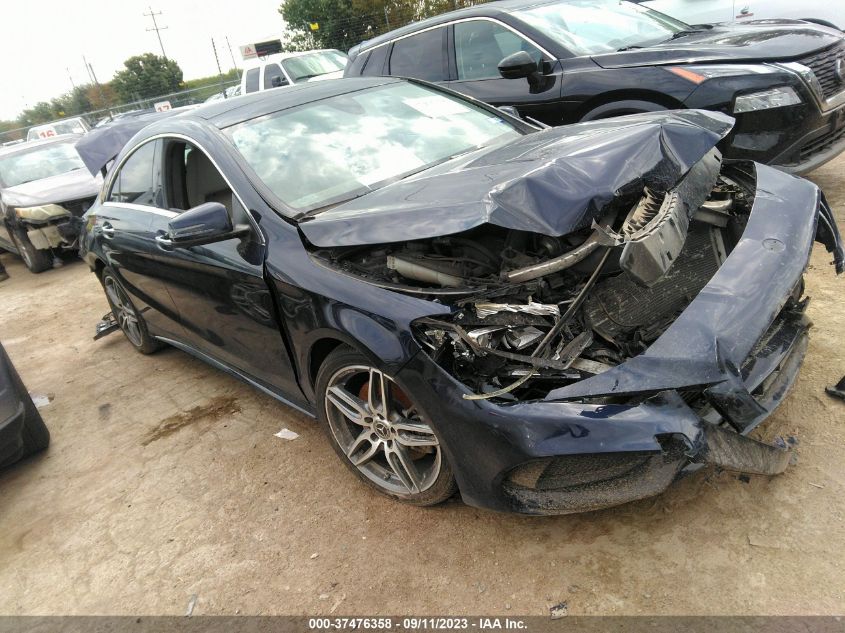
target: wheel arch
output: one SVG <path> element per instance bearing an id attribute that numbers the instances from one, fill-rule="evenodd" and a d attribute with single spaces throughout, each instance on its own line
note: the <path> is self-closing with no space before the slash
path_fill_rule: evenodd
<path id="1" fill-rule="evenodd" d="M 98 279 L 102 280 L 102 274 L 107 264 L 101 259 L 97 257 L 94 262 L 94 265 L 92 269 Z"/>
<path id="2" fill-rule="evenodd" d="M 683 103 L 663 93 L 646 90 L 640 90 L 634 91 L 627 90 L 604 93 L 597 96 L 581 105 L 576 115 L 578 121 L 592 120 L 606 116 L 613 116 L 612 112 L 617 109 L 621 111 L 629 110 L 648 111 L 653 111 L 665 109 L 684 109 L 685 107 Z M 591 118 L 592 114 L 599 114 Z"/>
<path id="3" fill-rule="evenodd" d="M 404 348 L 399 341 L 390 342 L 373 329 L 368 332 L 362 328 L 355 328 L 356 333 L 368 335 L 360 337 L 341 330 L 326 328 L 315 332 L 304 343 L 300 357 L 300 385 L 308 398 L 316 402 L 316 385 L 319 372 L 329 355 L 341 346 L 349 347 L 367 357 L 374 366 L 394 375 L 405 365 L 413 354 Z"/>
<path id="4" fill-rule="evenodd" d="M 344 346 L 349 346 L 347 342 L 337 337 L 326 336 L 315 341 L 310 347 L 308 351 L 307 372 L 307 379 L 309 388 L 313 394 L 315 389 L 317 377 L 320 369 L 330 354 L 339 347 Z"/>

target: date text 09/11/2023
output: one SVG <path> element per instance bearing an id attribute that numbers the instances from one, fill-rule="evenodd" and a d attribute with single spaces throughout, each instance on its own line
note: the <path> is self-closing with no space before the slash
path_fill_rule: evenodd
<path id="1" fill-rule="evenodd" d="M 356 629 L 411 631 L 424 630 L 527 630 L 526 622 L 519 618 L 481 617 L 472 618 L 460 617 L 406 617 L 398 620 L 388 617 L 337 617 L 333 618 L 310 618 L 307 623 L 310 631 Z"/>

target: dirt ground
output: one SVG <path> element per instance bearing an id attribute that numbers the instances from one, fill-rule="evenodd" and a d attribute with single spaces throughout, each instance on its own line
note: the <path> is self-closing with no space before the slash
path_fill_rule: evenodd
<path id="1" fill-rule="evenodd" d="M 335 456 L 319 428 L 304 416 L 173 348 L 148 358 L 132 351 L 119 333 L 93 342 L 93 325 L 108 310 L 99 284 L 80 261 L 34 277 L 9 255 L 2 256 L 13 279 L 0 285 L 0 336 L 31 392 L 51 399 L 41 410 L 54 438 L 48 452 L 0 473 L 0 614 L 183 614 L 195 595 L 195 614 L 548 614 L 551 605 L 566 601 L 569 614 L 841 614 L 845 609 L 845 406 L 822 391 L 845 373 L 845 279 L 836 279 L 825 249 L 816 247 L 807 281 L 813 329 L 808 357 L 792 394 L 766 425 L 766 436 L 796 436 L 800 461 L 782 476 L 742 481 L 732 474 L 700 473 L 675 485 L 664 496 L 605 511 L 575 516 L 534 518 L 479 511 L 456 500 L 439 507 L 421 510 L 382 499 L 354 479 Z M 841 228 L 845 228 L 845 156 L 812 174 L 835 208 Z M 273 436 L 284 426 L 300 435 L 292 442 Z"/>

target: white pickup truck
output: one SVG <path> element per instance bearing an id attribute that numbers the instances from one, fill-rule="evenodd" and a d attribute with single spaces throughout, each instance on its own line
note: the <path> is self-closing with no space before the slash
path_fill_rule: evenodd
<path id="1" fill-rule="evenodd" d="M 340 51 L 332 49 L 323 49 L 314 51 L 285 53 L 278 53 L 246 61 L 241 81 L 242 94 L 286 86 L 307 81 L 316 81 L 328 79 L 341 78 L 347 61 L 347 56 Z"/>

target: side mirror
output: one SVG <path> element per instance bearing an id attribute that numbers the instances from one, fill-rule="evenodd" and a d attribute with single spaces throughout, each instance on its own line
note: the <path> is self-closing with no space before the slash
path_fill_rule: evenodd
<path id="1" fill-rule="evenodd" d="M 542 74 L 540 71 L 541 63 L 535 62 L 527 52 L 523 51 L 519 51 L 506 57 L 499 62 L 498 69 L 501 76 L 506 79 L 515 79 L 526 78 L 531 86 L 538 85 L 542 80 Z"/>
<path id="2" fill-rule="evenodd" d="M 271 87 L 275 88 L 284 86 L 287 82 L 282 76 L 276 75 L 271 78 Z"/>
<path id="3" fill-rule="evenodd" d="M 226 208 L 220 202 L 206 202 L 181 213 L 169 221 L 167 234 L 156 237 L 158 244 L 164 248 L 196 246 L 225 240 L 241 235 L 249 229 L 245 226 L 233 227 Z"/>

